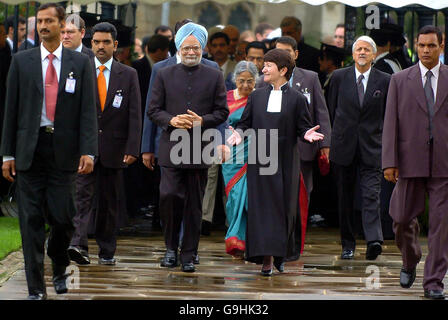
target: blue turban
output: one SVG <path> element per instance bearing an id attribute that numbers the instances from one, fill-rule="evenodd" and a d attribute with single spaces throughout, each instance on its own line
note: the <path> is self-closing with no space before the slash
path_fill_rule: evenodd
<path id="1" fill-rule="evenodd" d="M 179 50 L 182 44 L 188 36 L 193 35 L 199 42 L 202 48 L 204 48 L 207 43 L 208 32 L 207 31 L 203 26 L 190 22 L 183 26 L 179 29 L 175 36 L 175 43 L 177 50 Z"/>

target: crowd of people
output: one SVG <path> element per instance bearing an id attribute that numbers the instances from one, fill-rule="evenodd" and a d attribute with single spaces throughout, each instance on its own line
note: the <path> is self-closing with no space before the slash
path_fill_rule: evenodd
<path id="1" fill-rule="evenodd" d="M 35 17 L 28 18 L 28 35 L 21 30 L 27 21 L 19 19 L 19 41 L 17 53 L 11 40 L 14 29 L 9 19 L 0 35 L 1 73 L 0 99 L 3 121 L 0 153 L 3 158 L 3 177 L 15 182 L 29 299 L 46 299 L 43 260 L 45 250 L 52 261 L 54 288 L 59 295 L 67 292 L 65 271 L 71 260 L 80 265 L 90 264 L 88 236 L 93 235 L 99 247 L 98 262 L 104 265 L 116 265 L 117 232 L 124 216 L 141 214 L 152 217 L 154 226 L 162 229 L 167 249 L 160 266 L 171 268 L 181 265 L 182 272 L 194 272 L 200 262 L 198 252 L 200 236 L 210 234 L 216 200 L 222 201 L 226 217 L 225 251 L 233 257 L 260 264 L 262 276 L 272 276 L 274 269 L 284 272 L 285 262 L 298 260 L 303 249 L 312 191 L 322 187 L 316 176 L 331 175 L 334 179 L 330 192 L 336 193 L 341 243 L 341 259 L 354 259 L 357 235 L 355 218 L 359 210 L 366 247 L 365 259 L 374 260 L 381 254 L 384 239 L 394 238 L 403 256 L 400 285 L 405 288 L 412 286 L 422 254 L 418 241 L 419 229 L 417 218 L 425 209 L 425 194 L 429 195 L 429 234 L 423 286 L 426 298 L 444 299 L 443 281 L 448 265 L 448 252 L 443 245 L 448 239 L 447 211 L 448 135 L 444 119 L 448 108 L 448 69 L 439 61 L 445 45 L 438 27 L 424 26 L 417 36 L 418 63 L 413 64 L 405 47 L 406 39 L 400 26 L 389 22 L 354 40 L 350 53 L 346 53 L 343 23 L 335 26 L 333 39 L 322 42 L 319 50 L 303 42 L 301 20 L 291 16 L 285 17 L 277 28 L 266 23 L 242 32 L 232 25 L 208 29 L 188 19 L 179 21 L 174 28 L 159 26 L 151 36 L 135 40 L 135 59 L 129 66 L 119 61 L 116 26 L 102 21 L 91 28 L 91 49 L 83 42 L 87 26 L 78 14 L 67 15 L 59 4 L 49 3 L 40 6 Z M 50 224 L 50 236 L 45 241 L 45 223 Z M 349 55 L 353 60 L 350 65 L 345 64 Z"/>

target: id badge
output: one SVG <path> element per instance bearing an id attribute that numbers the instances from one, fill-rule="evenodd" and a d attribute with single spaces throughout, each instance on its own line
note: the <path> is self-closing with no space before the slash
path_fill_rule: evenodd
<path id="1" fill-rule="evenodd" d="M 72 94 L 75 92 L 76 80 L 76 79 L 71 78 L 67 78 L 66 82 L 65 91 Z"/>
<path id="2" fill-rule="evenodd" d="M 123 97 L 120 95 L 115 95 L 112 106 L 116 108 L 120 108 Z"/>

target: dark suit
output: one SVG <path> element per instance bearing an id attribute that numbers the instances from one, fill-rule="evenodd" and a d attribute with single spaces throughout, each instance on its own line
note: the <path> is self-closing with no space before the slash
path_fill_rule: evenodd
<path id="1" fill-rule="evenodd" d="M 156 203 L 156 201 L 151 201 L 154 196 L 155 189 L 158 189 L 157 173 L 146 168 L 142 161 L 136 161 L 124 170 L 127 212 L 131 215 L 136 215 L 140 208 Z M 139 83 L 141 97 L 142 125 L 143 126 L 144 115 L 147 92 L 151 75 L 151 66 L 147 56 L 132 62 L 132 66 L 137 72 Z"/>
<path id="2" fill-rule="evenodd" d="M 152 68 L 151 75 L 145 100 L 145 107 L 143 131 L 142 136 L 141 153 L 154 153 L 157 158 L 158 154 L 158 149 L 160 137 L 162 129 L 158 127 L 151 121 L 147 115 L 149 104 L 151 98 L 152 88 L 155 79 L 159 71 L 163 68 L 174 65 L 178 62 L 176 56 L 174 56 L 154 64 Z M 151 176 L 151 188 L 149 191 L 152 196 L 151 203 L 158 207 L 159 198 L 160 168 L 157 164 Z M 219 70 L 219 67 L 217 63 L 203 58 L 201 61 L 202 64 L 207 65 Z"/>
<path id="3" fill-rule="evenodd" d="M 128 167 L 123 161 L 124 155 L 139 156 L 141 128 L 140 93 L 136 70 L 118 62 L 113 61 L 111 68 L 106 100 L 103 112 L 101 109 L 98 94 L 96 94 L 96 106 L 98 117 L 98 145 L 99 155 L 95 161 L 94 171 L 87 175 L 77 175 L 77 204 L 78 212 L 74 220 L 76 230 L 71 245 L 80 246 L 87 250 L 88 243 L 87 230 L 91 214 L 95 214 L 95 238 L 100 248 L 98 257 L 109 259 L 114 257 L 116 246 L 116 229 L 118 216 L 123 207 L 124 196 L 122 191 L 123 179 L 122 169 Z M 119 107 L 113 106 L 114 97 L 119 93 L 123 97 Z M 96 197 L 96 202 L 92 201 Z"/>
<path id="4" fill-rule="evenodd" d="M 448 221 L 447 217 L 448 209 L 448 127 L 446 122 L 448 111 L 448 67 L 441 63 L 434 107 L 434 115 L 432 123 L 432 140 L 430 139 L 429 128 L 428 111 L 419 64 L 392 75 L 388 96 L 383 135 L 382 164 L 383 169 L 395 167 L 399 169 L 399 178 L 392 195 L 390 206 L 390 214 L 394 222 L 394 227 L 396 243 L 402 254 L 404 268 L 409 271 L 416 267 L 422 256 L 421 248 L 418 242 L 419 230 L 417 216 L 425 211 L 425 194 L 428 194 L 429 204 L 428 254 L 425 261 L 423 285 L 424 289 L 433 290 L 443 290 L 443 280 L 448 268 L 448 252 L 447 248 L 448 238 Z"/>
<path id="5" fill-rule="evenodd" d="M 11 61 L 11 50 L 9 45 L 6 42 L 4 48 L 0 48 L 0 142 L 1 140 L 1 130 L 2 132 L 4 114 L 6 98 L 6 87 L 7 77 Z M 2 197 L 6 195 L 10 187 L 11 183 L 5 179 L 0 179 L 0 194 Z"/>
<path id="6" fill-rule="evenodd" d="M 73 230 L 72 219 L 75 213 L 74 195 L 76 174 L 81 155 L 97 155 L 97 133 L 96 113 L 94 102 L 94 78 L 90 63 L 87 57 L 79 53 L 62 48 L 62 56 L 54 124 L 54 133 L 48 133 L 40 128 L 44 86 L 42 76 L 41 55 L 39 47 L 17 53 L 13 58 L 8 78 L 7 99 L 1 149 L 1 155 L 14 156 L 17 173 L 17 184 L 18 206 L 29 294 L 45 293 L 45 284 L 43 274 L 44 243 L 45 239 L 45 219 L 49 222 L 51 227 L 47 253 L 55 264 L 61 266 L 68 266 L 70 262 L 67 251 Z M 74 93 L 65 92 L 65 85 L 70 72 L 76 81 Z M 47 209 L 48 217 L 44 219 L 43 207 Z"/>
<path id="7" fill-rule="evenodd" d="M 390 200 L 395 184 L 389 181 L 388 182 L 383 176 L 381 179 L 381 188 L 380 197 L 381 215 L 382 227 L 383 235 L 385 239 L 394 239 L 393 226 L 392 228 L 393 221 L 389 214 L 389 208 Z M 377 57 L 374 62 L 373 67 L 379 70 L 391 75 L 401 70 L 400 63 L 390 54 L 392 53 L 388 53 Z"/>
<path id="8" fill-rule="evenodd" d="M 34 44 L 29 40 L 27 39 L 19 46 L 18 51 L 21 51 L 30 49 L 34 47 Z"/>
<path id="9" fill-rule="evenodd" d="M 354 195 L 357 173 L 359 173 L 362 196 L 362 220 L 365 237 L 367 242 L 377 241 L 382 242 L 383 238 L 381 227 L 379 199 L 381 175 L 381 140 L 386 99 L 390 77 L 389 75 L 375 69 L 371 67 L 362 106 L 359 101 L 355 76 L 355 66 L 334 71 L 329 85 L 328 102 L 332 124 L 332 133 L 330 159 L 333 163 L 338 187 L 339 214 L 342 248 L 348 250 L 355 250 L 355 236 L 353 228 L 354 210 Z"/>
<path id="10" fill-rule="evenodd" d="M 87 47 L 84 45 L 83 44 L 81 51 L 81 53 L 86 54 L 88 57 L 93 59 L 95 56 L 92 50 Z"/>
<path id="11" fill-rule="evenodd" d="M 292 79 L 289 83 L 296 89 L 305 95 L 309 101 L 308 108 L 310 113 L 313 126 L 320 125 L 320 129 L 318 131 L 325 135 L 324 140 L 311 144 L 299 140 L 299 151 L 301 162 L 301 170 L 304 180 L 308 197 L 308 201 L 313 188 L 313 162 L 316 158 L 320 149 L 326 147 L 330 148 L 331 134 L 331 128 L 329 114 L 317 73 L 297 67 L 293 69 Z M 269 85 L 268 83 L 264 82 L 264 75 L 257 83 L 257 88 L 263 87 Z"/>
<path id="12" fill-rule="evenodd" d="M 196 161 L 197 151 L 193 151 L 195 143 L 192 138 L 192 130 L 181 129 L 176 131 L 187 133 L 190 138 L 186 147 L 189 147 L 190 153 L 186 163 L 174 164 L 170 156 L 171 150 L 178 143 L 170 140 L 170 136 L 174 129 L 169 123 L 174 116 L 185 113 L 187 109 L 191 109 L 204 119 L 200 131 L 218 126 L 226 120 L 229 112 L 227 107 L 224 80 L 221 72 L 215 69 L 202 64 L 192 67 L 187 67 L 182 64 L 176 64 L 159 70 L 151 91 L 151 99 L 149 103 L 148 114 L 152 121 L 163 129 L 161 137 L 158 157 L 161 168 L 160 201 L 160 214 L 162 219 L 167 249 L 177 250 L 179 242 L 179 233 L 182 220 L 184 225 L 184 234 L 181 247 L 181 258 L 182 264 L 192 262 L 198 248 L 202 210 L 202 203 L 208 167 L 202 160 Z M 205 146 L 201 144 L 200 151 Z"/>
<path id="13" fill-rule="evenodd" d="M 296 61 L 296 65 L 297 67 L 313 71 L 317 73 L 319 72 L 320 68 L 318 61 L 319 54 L 319 50 L 311 46 L 306 44 L 302 41 L 298 43 L 299 58 Z"/>

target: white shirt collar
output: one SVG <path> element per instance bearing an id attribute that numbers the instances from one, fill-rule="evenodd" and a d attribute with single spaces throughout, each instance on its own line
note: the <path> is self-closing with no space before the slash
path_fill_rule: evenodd
<path id="1" fill-rule="evenodd" d="M 225 63 L 219 68 L 224 72 L 227 70 L 227 64 L 228 66 L 229 59 L 227 59 Z"/>
<path id="2" fill-rule="evenodd" d="M 281 91 L 284 86 L 289 84 L 288 80 L 287 82 L 286 82 L 280 86 L 281 87 L 277 90 L 280 91 Z M 273 92 L 274 90 L 275 92 L 274 85 L 271 84 Z"/>
<path id="3" fill-rule="evenodd" d="M 6 39 L 12 51 L 13 47 L 13 42 L 8 36 Z"/>
<path id="4" fill-rule="evenodd" d="M 440 65 L 440 60 L 439 62 L 436 66 L 431 69 L 431 73 L 432 72 L 435 79 L 438 79 L 439 75 Z M 419 61 L 419 65 L 421 73 L 422 78 L 426 78 L 426 74 L 429 69 L 424 66 L 421 61 Z"/>
<path id="5" fill-rule="evenodd" d="M 43 45 L 43 43 L 42 42 L 40 46 L 41 52 L 41 59 L 42 61 L 45 60 L 50 53 Z M 57 59 L 61 61 L 62 57 L 62 43 L 61 41 L 59 46 L 53 53 Z"/>
<path id="6" fill-rule="evenodd" d="M 179 52 L 177 52 L 176 55 L 176 62 L 177 64 L 181 63 L 181 58 L 179 54 Z"/>
<path id="7" fill-rule="evenodd" d="M 80 52 L 82 52 L 83 45 L 81 42 L 80 46 L 75 49 L 75 51 Z"/>
<path id="8" fill-rule="evenodd" d="M 387 51 L 385 52 L 384 52 L 380 54 L 374 59 L 374 63 L 375 63 L 382 58 L 389 54 L 389 52 Z"/>
<path id="9" fill-rule="evenodd" d="M 367 83 L 372 67 L 370 67 L 366 72 L 362 73 L 363 76 Z M 361 74 L 356 67 L 355 65 L 355 80 L 357 81 L 358 78 Z"/>
<path id="10" fill-rule="evenodd" d="M 103 65 L 110 71 L 111 69 L 113 58 L 112 56 L 106 63 L 102 64 L 97 58 L 96 56 L 94 60 L 95 62 L 95 69 L 98 69 L 99 67 L 99 66 Z"/>

